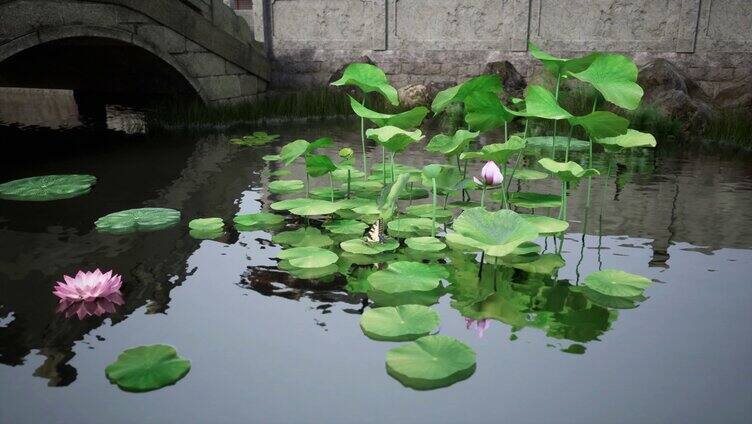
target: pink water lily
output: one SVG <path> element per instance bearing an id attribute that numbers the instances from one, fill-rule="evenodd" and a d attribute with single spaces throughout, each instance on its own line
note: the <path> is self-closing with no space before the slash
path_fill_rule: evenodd
<path id="1" fill-rule="evenodd" d="M 73 302 L 81 301 L 90 302 L 99 298 L 106 298 L 114 293 L 118 293 L 122 283 L 120 274 L 113 274 L 111 270 L 103 274 L 98 268 L 93 272 L 84 272 L 80 271 L 73 277 L 63 276 L 64 282 L 58 282 L 52 293 L 61 299 L 61 303 L 67 300 Z"/>
<path id="2" fill-rule="evenodd" d="M 123 305 L 124 303 L 122 296 L 119 292 L 115 292 L 106 297 L 102 297 L 89 301 L 74 301 L 67 299 L 62 299 L 57 308 L 56 312 L 64 314 L 66 318 L 70 318 L 74 316 L 81 320 L 89 316 L 99 316 L 108 313 L 115 313 L 115 305 Z"/>
<path id="3" fill-rule="evenodd" d="M 497 186 L 501 184 L 503 180 L 503 176 L 499 168 L 494 161 L 488 161 L 483 167 L 481 171 L 480 178 L 476 177 L 473 178 L 477 185 L 481 185 L 485 187 L 493 186 Z"/>
<path id="4" fill-rule="evenodd" d="M 483 337 L 485 331 L 489 328 L 491 323 L 489 319 L 484 319 L 476 320 L 468 318 L 465 318 L 466 327 L 469 331 L 474 324 L 476 327 L 476 331 L 479 338 Z"/>

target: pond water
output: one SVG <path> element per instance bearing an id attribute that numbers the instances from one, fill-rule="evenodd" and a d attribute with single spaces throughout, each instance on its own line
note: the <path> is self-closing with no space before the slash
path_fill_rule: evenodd
<path id="1" fill-rule="evenodd" d="M 89 195 L 51 202 L 0 202 L 0 422 L 126 422 L 139 418 L 149 422 L 546 422 L 748 422 L 752 416 L 752 331 L 752 160 L 666 148 L 617 157 L 609 179 L 593 179 L 591 208 L 585 213 L 587 183 L 572 188 L 569 209 L 571 227 L 561 251 L 567 265 L 558 272 L 558 281 L 542 289 L 539 282 L 506 282 L 489 304 L 500 314 L 481 339 L 466 323 L 448 293 L 434 306 L 441 318 L 440 333 L 458 338 L 477 352 L 477 369 L 469 379 L 430 392 L 406 388 L 385 372 L 385 353 L 400 343 L 374 341 L 363 335 L 358 322 L 369 302 L 361 295 L 347 293 L 344 278 L 318 281 L 299 280 L 277 269 L 275 256 L 281 249 L 266 231 L 236 232 L 230 223 L 235 215 L 269 209 L 269 204 L 286 196 L 270 195 L 266 189 L 279 165 L 263 162 L 261 156 L 277 152 L 280 144 L 299 138 L 311 140 L 327 134 L 338 142 L 328 153 L 347 145 L 359 150 L 359 122 L 272 125 L 261 129 L 281 135 L 279 144 L 246 149 L 227 142 L 235 134 L 128 136 L 118 132 L 34 131 L 8 130 L 2 141 L 7 145 L 42 143 L 21 157 L 3 157 L 0 181 L 52 173 L 89 173 L 99 180 Z M 107 381 L 103 370 L 126 348 L 153 343 L 168 343 L 193 362 L 191 372 L 175 385 L 147 393 L 126 393 Z M 62 275 L 97 267 L 122 273 L 125 304 L 109 315 L 78 320 L 55 312 L 57 300 L 50 291 Z M 654 280 L 639 308 L 618 310 L 593 304 L 575 290 L 588 273 L 616 267 Z M 176 208 L 182 212 L 182 224 L 160 231 L 124 235 L 98 234 L 92 222 L 109 212 L 147 206 Z M 221 216 L 229 225 L 224 238 L 199 241 L 188 236 L 187 221 L 205 216 Z M 515 183 L 511 188 L 558 194 L 557 182 Z M 409 152 L 400 161 L 419 168 L 440 158 L 425 153 Z M 595 164 L 603 171 L 607 158 L 598 154 Z M 550 253 L 555 248 L 551 238 L 540 241 Z M 305 179 L 301 166 L 295 166 L 292 177 Z M 371 163 L 380 159 L 380 151 L 372 150 Z M 322 177 L 314 182 L 325 187 L 330 182 Z"/>

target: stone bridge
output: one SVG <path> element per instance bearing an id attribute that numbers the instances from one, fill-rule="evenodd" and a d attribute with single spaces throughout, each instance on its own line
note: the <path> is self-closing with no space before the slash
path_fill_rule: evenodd
<path id="1" fill-rule="evenodd" d="M 269 80 L 269 65 L 261 45 L 254 40 L 253 31 L 245 21 L 220 0 L 0 0 L 0 86 L 13 87 L 56 88 L 113 93 L 126 96 L 136 93 L 156 93 L 197 96 L 206 103 L 215 104 L 252 100 L 257 94 L 265 91 Z"/>

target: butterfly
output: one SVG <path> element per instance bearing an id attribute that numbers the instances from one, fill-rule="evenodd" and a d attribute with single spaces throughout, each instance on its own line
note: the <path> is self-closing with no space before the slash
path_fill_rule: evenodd
<path id="1" fill-rule="evenodd" d="M 382 219 L 377 219 L 372 225 L 366 234 L 364 238 L 365 241 L 371 243 L 384 243 L 386 239 L 384 232 L 384 223 Z"/>

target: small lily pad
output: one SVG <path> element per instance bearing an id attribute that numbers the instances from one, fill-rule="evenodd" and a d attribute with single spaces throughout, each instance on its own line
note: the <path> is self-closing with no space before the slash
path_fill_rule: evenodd
<path id="1" fill-rule="evenodd" d="M 258 212 L 260 213 L 238 215 L 232 219 L 236 225 L 242 227 L 243 230 L 250 229 L 267 229 L 281 224 L 285 219 L 283 216 L 265 212 Z"/>
<path id="2" fill-rule="evenodd" d="M 426 236 L 428 237 L 417 237 L 407 238 L 405 241 L 406 245 L 412 249 L 419 251 L 430 252 L 437 252 L 443 250 L 447 245 L 440 240 L 434 237 Z"/>
<path id="3" fill-rule="evenodd" d="M 173 347 L 165 345 L 150 345 L 131 348 L 121 353 L 116 361 L 108 365 L 105 370 L 106 375 L 110 382 L 117 384 L 123 390 L 135 392 L 144 392 L 154 390 L 174 384 L 185 376 L 191 369 L 190 361 L 179 356 Z"/>
<path id="4" fill-rule="evenodd" d="M 69 174 L 71 175 L 50 175 L 30 177 L 11 181 L 0 184 L 0 199 L 23 201 L 46 201 L 66 199 L 76 197 L 90 192 L 91 188 L 96 182 L 96 177 L 88 175 Z"/>
<path id="5" fill-rule="evenodd" d="M 390 235 L 398 236 L 423 235 L 430 234 L 432 230 L 433 226 L 431 219 L 425 218 L 402 218 L 394 220 L 388 222 L 387 227 Z"/>
<path id="6" fill-rule="evenodd" d="M 318 247 L 294 247 L 296 248 L 287 249 L 280 251 L 277 256 L 281 259 L 288 260 L 291 265 L 297 268 L 321 268 L 337 263 L 338 257 L 334 252 Z"/>
<path id="7" fill-rule="evenodd" d="M 162 208 L 140 208 L 138 209 L 130 209 L 112 213 L 98 219 L 95 223 L 97 230 L 105 232 L 118 233 L 125 233 L 139 231 L 152 231 L 167 228 L 174 225 L 180 221 L 180 212 L 174 209 Z"/>
<path id="8" fill-rule="evenodd" d="M 246 136 L 239 138 L 230 139 L 230 142 L 233 144 L 250 147 L 265 145 L 279 138 L 279 135 L 271 135 L 264 132 L 259 131 Z"/>
<path id="9" fill-rule="evenodd" d="M 278 181 L 273 181 L 268 184 L 268 188 L 271 193 L 278 194 L 284 194 L 296 192 L 301 191 L 305 188 L 304 182 L 300 180 L 276 180 Z"/>
<path id="10" fill-rule="evenodd" d="M 593 290 L 608 296 L 621 297 L 632 297 L 642 295 L 643 291 L 651 285 L 651 280 L 647 278 L 620 270 L 614 269 L 606 269 L 604 270 L 595 272 L 585 277 L 585 285 Z"/>
<path id="11" fill-rule="evenodd" d="M 545 208 L 556 208 L 561 206 L 561 196 L 556 195 L 527 192 L 516 192 L 510 194 L 509 201 L 512 204 L 516 206 L 532 209 Z"/>
<path id="12" fill-rule="evenodd" d="M 402 305 L 394 307 L 380 307 L 365 311 L 360 320 L 360 326 L 365 335 L 374 340 L 387 341 L 409 341 L 429 334 L 437 328 L 440 321 L 438 313 L 430 307 L 419 305 Z"/>
<path id="13" fill-rule="evenodd" d="M 474 373 L 476 366 L 476 354 L 471 348 L 454 338 L 442 335 L 424 336 L 415 341 L 390 350 L 386 356 L 387 373 L 406 386 L 418 390 L 428 390 L 447 386 L 468 378 Z"/>
<path id="14" fill-rule="evenodd" d="M 188 225 L 191 230 L 202 232 L 214 232 L 221 231 L 224 227 L 224 221 L 220 218 L 213 217 L 211 218 L 200 218 L 191 220 Z"/>
<path id="15" fill-rule="evenodd" d="M 276 234 L 272 237 L 272 242 L 279 244 L 288 245 L 294 247 L 323 247 L 332 245 L 333 242 L 331 238 L 323 234 L 319 229 L 312 227 L 305 227 L 292 231 L 287 231 Z"/>
<path id="16" fill-rule="evenodd" d="M 546 173 L 530 169 L 519 169 L 514 172 L 513 177 L 520 180 L 527 180 L 525 181 L 534 180 L 538 180 L 547 178 L 549 176 Z"/>
<path id="17" fill-rule="evenodd" d="M 385 293 L 391 294 L 408 291 L 429 291 L 441 286 L 441 280 L 448 278 L 449 274 L 447 270 L 443 266 L 434 264 L 426 264 L 418 262 L 404 261 L 398 261 L 389 264 L 386 270 L 377 271 L 369 276 L 368 281 L 372 288 Z"/>
<path id="18" fill-rule="evenodd" d="M 433 205 L 431 204 L 420 204 L 418 205 L 413 205 L 408 207 L 405 211 L 409 215 L 417 217 L 426 218 L 432 218 L 434 214 Z M 445 222 L 449 220 L 453 217 L 453 211 L 449 209 L 445 209 L 437 205 L 436 210 L 436 218 L 438 222 Z"/>
<path id="19" fill-rule="evenodd" d="M 376 255 L 381 253 L 396 250 L 399 246 L 399 242 L 395 240 L 388 240 L 382 243 L 373 243 L 367 242 L 361 239 L 352 239 L 340 243 L 340 247 L 346 252 L 364 255 Z"/>

